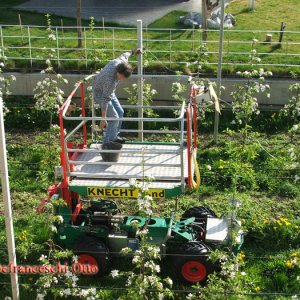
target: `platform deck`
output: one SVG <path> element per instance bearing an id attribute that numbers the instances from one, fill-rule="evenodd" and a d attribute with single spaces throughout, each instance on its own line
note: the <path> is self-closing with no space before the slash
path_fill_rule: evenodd
<path id="1" fill-rule="evenodd" d="M 156 180 L 176 182 L 180 184 L 181 178 L 181 167 L 180 146 L 177 144 L 171 145 L 173 144 L 124 144 L 122 150 L 134 150 L 134 153 L 121 153 L 119 160 L 116 164 L 109 164 L 105 165 L 97 164 L 103 162 L 101 154 L 96 152 L 84 152 L 79 154 L 76 161 L 84 163 L 75 165 L 73 175 L 77 174 L 73 180 L 79 180 L 78 183 L 83 181 L 83 179 L 88 180 L 100 179 L 112 182 L 121 178 L 124 179 L 124 177 L 141 179 L 147 176 L 153 176 Z M 186 147 L 183 151 L 183 174 L 186 179 L 188 175 L 187 168 L 187 150 Z M 92 144 L 89 149 L 101 149 L 101 144 Z M 152 150 L 157 152 L 162 151 L 174 151 L 174 153 L 150 153 Z M 147 151 L 149 153 L 143 153 L 143 151 Z M 135 165 L 126 165 L 128 164 L 137 164 Z"/>

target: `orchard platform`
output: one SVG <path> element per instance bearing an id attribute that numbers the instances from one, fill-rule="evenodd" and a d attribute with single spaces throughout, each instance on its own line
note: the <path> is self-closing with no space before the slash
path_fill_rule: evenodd
<path id="1" fill-rule="evenodd" d="M 125 110 L 136 110 L 135 117 L 122 117 L 123 131 L 138 136 L 126 142 L 120 150 L 110 150 L 102 149 L 101 135 L 96 125 L 102 118 L 92 102 L 92 107 L 87 111 L 85 106 L 84 83 L 80 81 L 60 109 L 60 122 L 62 150 L 61 154 L 62 186 L 65 191 L 76 193 L 79 197 L 114 198 L 138 198 L 141 186 L 146 187 L 151 197 L 162 199 L 177 196 L 194 187 L 194 172 L 197 168 L 194 147 L 196 139 L 193 122 L 195 117 L 191 103 L 182 102 L 180 106 L 156 106 L 150 108 L 159 111 L 168 110 L 168 116 L 172 110 L 174 117 L 161 117 L 149 118 L 143 116 L 143 110 L 151 107 L 147 106 L 131 105 L 123 106 Z M 73 113 L 72 98 L 77 91 L 81 90 L 81 115 L 79 116 Z M 119 159 L 115 162 L 102 160 L 102 154 L 119 154 Z M 71 130 L 66 130 L 65 124 L 68 120 L 68 129 L 72 123 Z M 107 121 L 115 121 L 120 119 L 106 118 Z M 150 140 L 154 135 L 156 142 Z M 133 187 L 133 181 L 139 183 Z M 143 129 L 156 127 L 156 129 Z M 163 142 L 165 140 L 172 142 Z"/>

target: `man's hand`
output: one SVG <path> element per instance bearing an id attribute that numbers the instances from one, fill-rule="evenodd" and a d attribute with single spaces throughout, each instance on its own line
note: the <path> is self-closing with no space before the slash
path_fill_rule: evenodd
<path id="1" fill-rule="evenodd" d="M 141 48 L 137 48 L 133 50 L 132 51 L 133 55 L 139 55 L 141 52 L 142 54 L 142 52 Z"/>
<path id="2" fill-rule="evenodd" d="M 108 125 L 106 120 L 101 120 L 100 123 L 99 127 L 102 131 L 106 126 L 107 128 L 107 124 Z"/>

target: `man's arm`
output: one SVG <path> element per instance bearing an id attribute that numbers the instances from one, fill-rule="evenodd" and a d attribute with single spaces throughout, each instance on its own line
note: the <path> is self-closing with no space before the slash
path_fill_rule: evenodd
<path id="1" fill-rule="evenodd" d="M 141 53 L 141 49 L 139 48 L 135 48 L 137 49 L 134 49 L 130 51 L 128 51 L 119 56 L 117 59 L 124 60 L 122 61 L 128 62 L 129 57 L 132 55 L 136 55 Z"/>

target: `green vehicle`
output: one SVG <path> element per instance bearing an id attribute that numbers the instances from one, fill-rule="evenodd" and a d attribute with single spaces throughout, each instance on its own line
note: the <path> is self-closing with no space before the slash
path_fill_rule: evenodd
<path id="1" fill-rule="evenodd" d="M 136 234 L 136 222 L 142 228 L 147 227 L 152 243 L 160 247 L 162 258 L 171 261 L 173 277 L 186 282 L 204 282 L 208 275 L 215 267 L 207 258 L 213 249 L 227 247 L 235 243 L 237 251 L 242 243 L 242 233 L 234 215 L 218 218 L 214 212 L 202 206 L 191 208 L 184 213 L 179 221 L 175 221 L 172 214 L 169 218 L 122 215 L 114 200 L 125 201 L 139 197 L 139 189 L 131 186 L 130 180 L 134 178 L 142 182 L 149 176 L 156 178 L 150 184 L 148 193 L 155 200 L 160 201 L 180 195 L 191 189 L 198 189 L 200 184 L 200 175 L 196 160 L 197 140 L 197 122 L 195 92 L 195 86 L 192 92 L 190 101 L 179 106 L 155 106 L 154 109 L 162 110 L 166 109 L 177 111 L 175 118 L 123 118 L 124 123 L 136 122 L 142 129 L 124 129 L 125 133 L 138 134 L 137 140 L 125 143 L 121 149 L 115 150 L 102 149 L 94 122 L 102 120 L 96 114 L 93 105 L 89 116 L 85 109 L 84 83 L 80 81 L 60 109 L 61 148 L 61 165 L 56 170 L 57 175 L 61 177 L 61 182 L 49 188 L 48 196 L 39 207 L 41 211 L 45 203 L 62 197 L 68 206 L 58 208 L 57 214 L 63 215 L 64 221 L 58 225 L 57 239 L 59 243 L 79 256 L 78 263 L 84 266 L 96 266 L 99 276 L 109 270 L 109 263 L 115 254 L 120 252 L 122 248 L 128 247 L 134 250 L 139 248 L 139 239 Z M 81 93 L 81 116 L 71 115 L 72 99 L 78 89 Z M 175 138 L 170 142 L 153 142 L 145 141 L 144 136 L 149 135 L 171 135 Z M 170 123 L 173 130 L 162 130 L 144 129 L 154 122 Z M 124 106 L 124 108 L 137 110 L 149 107 L 133 106 Z M 72 128 L 69 132 L 65 131 L 65 122 Z M 111 160 L 107 159 L 107 155 L 112 155 Z"/>
<path id="2" fill-rule="evenodd" d="M 227 218 L 219 218 L 210 210 L 204 207 L 195 207 L 187 210 L 179 221 L 174 221 L 172 216 L 168 218 L 132 216 L 128 216 L 121 214 L 115 202 L 111 200 L 99 200 L 97 201 L 89 201 L 87 208 L 81 210 L 80 216 L 73 222 L 67 208 L 62 208 L 58 213 L 64 215 L 64 222 L 58 226 L 57 238 L 59 243 L 65 247 L 74 251 L 78 256 L 78 263 L 84 265 L 95 266 L 100 276 L 108 271 L 110 260 L 126 246 L 136 251 L 139 246 L 139 239 L 136 235 L 136 226 L 132 223 L 138 223 L 141 228 L 147 227 L 151 243 L 160 247 L 162 259 L 168 260 L 172 268 L 171 275 L 174 279 L 192 283 L 205 281 L 209 273 L 216 268 L 208 259 L 210 252 L 217 248 L 225 248 L 230 245 L 232 237 L 236 239 L 235 243 L 238 247 L 242 244 L 241 236 L 237 234 L 240 228 L 238 222 L 233 222 L 231 216 Z"/>

